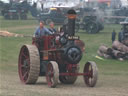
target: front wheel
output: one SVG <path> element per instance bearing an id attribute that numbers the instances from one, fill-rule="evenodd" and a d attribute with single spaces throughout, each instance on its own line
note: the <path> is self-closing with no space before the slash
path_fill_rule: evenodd
<path id="1" fill-rule="evenodd" d="M 86 85 L 90 87 L 94 87 L 96 84 L 98 76 L 98 69 L 95 62 L 91 61 L 90 61 L 86 63 L 84 67 L 84 68 L 83 72 L 87 75 L 84 75 L 84 81 Z"/>
<path id="2" fill-rule="evenodd" d="M 59 73 L 58 64 L 54 61 L 50 61 L 47 65 L 46 78 L 47 82 L 49 87 L 54 88 L 57 86 L 59 78 Z"/>

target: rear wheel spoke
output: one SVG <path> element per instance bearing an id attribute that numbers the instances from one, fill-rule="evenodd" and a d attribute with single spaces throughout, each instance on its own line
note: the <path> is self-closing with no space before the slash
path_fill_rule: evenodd
<path id="1" fill-rule="evenodd" d="M 26 56 L 23 51 L 22 56 L 24 56 L 27 60 L 29 57 L 30 56 Z"/>
<path id="2" fill-rule="evenodd" d="M 28 75 L 28 71 L 26 71 L 23 76 L 24 80 L 27 75 Z"/>

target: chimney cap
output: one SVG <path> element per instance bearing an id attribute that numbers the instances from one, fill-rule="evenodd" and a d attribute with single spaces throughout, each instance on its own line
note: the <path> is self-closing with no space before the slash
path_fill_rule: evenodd
<path id="1" fill-rule="evenodd" d="M 67 13 L 69 14 L 73 14 L 76 15 L 76 13 L 74 9 L 70 9 Z"/>

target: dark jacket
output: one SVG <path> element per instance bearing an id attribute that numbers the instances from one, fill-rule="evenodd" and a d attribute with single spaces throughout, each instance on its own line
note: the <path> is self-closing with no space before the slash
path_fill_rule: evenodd
<path id="1" fill-rule="evenodd" d="M 57 32 L 55 28 L 49 28 L 49 31 L 53 33 L 56 33 Z"/>

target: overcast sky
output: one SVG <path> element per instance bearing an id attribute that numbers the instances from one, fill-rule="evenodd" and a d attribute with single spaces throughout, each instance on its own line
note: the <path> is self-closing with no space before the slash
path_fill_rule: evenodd
<path id="1" fill-rule="evenodd" d="M 0 0 L 1 1 L 3 1 L 5 3 L 9 3 L 9 0 Z"/>

